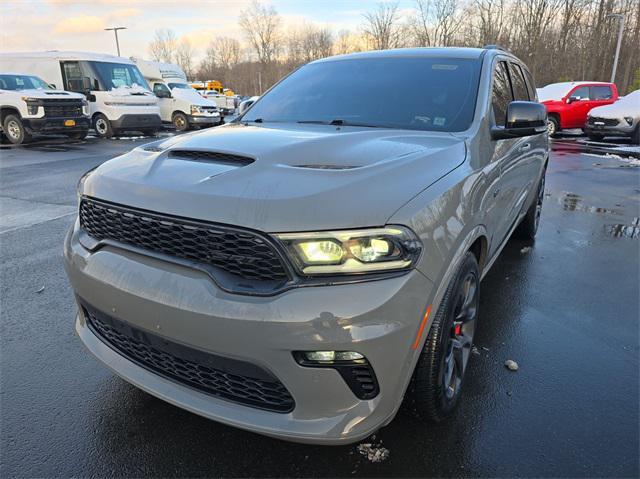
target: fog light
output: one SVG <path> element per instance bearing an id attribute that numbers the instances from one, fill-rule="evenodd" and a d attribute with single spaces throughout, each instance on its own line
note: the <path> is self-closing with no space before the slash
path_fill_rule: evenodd
<path id="1" fill-rule="evenodd" d="M 628 124 L 630 127 L 633 123 L 633 118 L 631 117 L 626 117 L 624 118 L 625 120 Z"/>
<path id="2" fill-rule="evenodd" d="M 316 362 L 348 361 L 360 360 L 364 358 L 362 354 L 356 352 L 350 351 L 308 351 L 302 353 L 304 357 L 307 361 Z"/>

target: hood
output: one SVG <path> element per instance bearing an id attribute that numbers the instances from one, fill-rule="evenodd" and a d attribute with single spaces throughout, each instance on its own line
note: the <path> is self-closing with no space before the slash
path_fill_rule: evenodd
<path id="1" fill-rule="evenodd" d="M 43 99 L 70 99 L 68 100 L 77 99 L 85 99 L 85 96 L 81 94 L 72 92 L 68 92 L 63 90 L 25 89 L 26 90 L 11 91 L 15 93 L 19 93 L 23 96 L 34 98 Z"/>
<path id="2" fill-rule="evenodd" d="M 199 94 L 196 90 L 192 89 L 175 88 L 171 90 L 172 96 L 177 99 L 187 101 L 194 105 L 215 107 L 217 105 L 213 101 L 206 99 Z"/>
<path id="3" fill-rule="evenodd" d="M 461 164 L 465 157 L 464 141 L 449 134 L 366 128 L 276 124 L 263 126 L 230 125 L 188 134 L 140 147 L 127 154 L 102 164 L 84 182 L 84 194 L 112 202 L 174 215 L 246 227 L 267 232 L 307 231 L 363 227 L 384 225 L 394 212 L 417 194 Z M 219 156 L 194 160 L 185 150 L 236 155 L 243 158 Z"/>
<path id="4" fill-rule="evenodd" d="M 626 96 L 611 104 L 594 108 L 589 111 L 589 116 L 594 117 L 609 118 L 613 118 L 634 117 L 632 118 L 640 117 L 640 91 L 637 91 Z"/>

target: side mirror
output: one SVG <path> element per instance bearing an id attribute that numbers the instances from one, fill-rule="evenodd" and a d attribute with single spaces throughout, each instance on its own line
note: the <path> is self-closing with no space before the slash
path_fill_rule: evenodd
<path id="1" fill-rule="evenodd" d="M 513 101 L 508 106 L 507 110 L 505 127 L 492 127 L 491 132 L 492 139 L 496 140 L 514 138 L 536 135 L 547 131 L 547 112 L 545 107 L 541 103 L 526 101 Z"/>
<path id="2" fill-rule="evenodd" d="M 86 96 L 88 102 L 96 102 L 96 96 L 93 94 L 87 93 Z"/>
<path id="3" fill-rule="evenodd" d="M 244 113 L 255 101 L 253 100 L 246 100 L 239 105 L 239 109 L 238 114 L 240 115 Z"/>
<path id="4" fill-rule="evenodd" d="M 156 91 L 155 94 L 158 98 L 170 98 L 172 97 L 170 92 L 166 90 L 162 89 L 160 89 Z"/>
<path id="5" fill-rule="evenodd" d="M 578 96 L 575 97 L 569 97 L 566 99 L 566 103 L 569 104 L 574 103 L 572 102 L 578 101 L 582 98 Z"/>

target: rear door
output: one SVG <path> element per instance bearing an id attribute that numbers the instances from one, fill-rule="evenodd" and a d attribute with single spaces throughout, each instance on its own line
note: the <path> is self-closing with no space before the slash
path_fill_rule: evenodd
<path id="1" fill-rule="evenodd" d="M 614 103 L 614 96 L 612 88 L 610 85 L 591 85 L 590 88 L 590 106 L 589 110 L 596 107 L 610 104 Z"/>

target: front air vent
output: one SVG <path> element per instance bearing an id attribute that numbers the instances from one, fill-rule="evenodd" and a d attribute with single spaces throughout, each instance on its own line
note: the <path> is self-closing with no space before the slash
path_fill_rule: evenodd
<path id="1" fill-rule="evenodd" d="M 226 153 L 195 150 L 171 150 L 168 155 L 169 158 L 178 159 L 189 161 L 204 162 L 236 166 L 246 166 L 254 162 L 255 160 L 251 158 Z"/>

